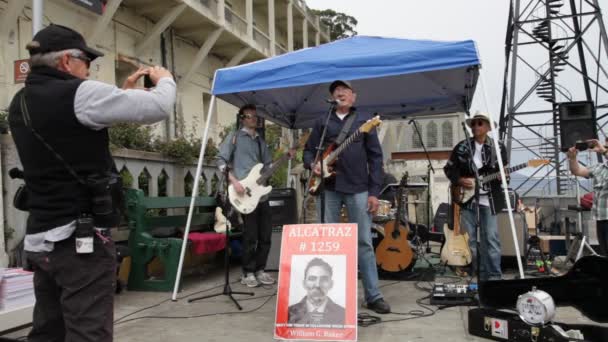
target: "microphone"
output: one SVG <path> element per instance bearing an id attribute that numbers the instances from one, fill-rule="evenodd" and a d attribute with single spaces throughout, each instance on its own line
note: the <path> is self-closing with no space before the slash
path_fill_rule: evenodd
<path id="1" fill-rule="evenodd" d="M 15 168 L 10 169 L 8 173 L 12 180 L 13 179 L 24 179 L 24 174 L 23 170 L 18 169 L 20 168 L 15 167 Z"/>
<path id="2" fill-rule="evenodd" d="M 330 104 L 337 105 L 338 105 L 342 102 L 340 100 L 336 99 L 326 99 L 325 101 Z"/>

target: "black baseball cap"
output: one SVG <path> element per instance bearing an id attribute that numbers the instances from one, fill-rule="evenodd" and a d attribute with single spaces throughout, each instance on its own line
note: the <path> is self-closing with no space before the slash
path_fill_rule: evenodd
<path id="1" fill-rule="evenodd" d="M 352 90 L 354 90 L 350 82 L 342 80 L 335 80 L 330 84 L 329 91 L 332 95 L 335 89 L 335 88 L 341 85 L 348 88 Z"/>
<path id="2" fill-rule="evenodd" d="M 36 33 L 36 34 L 33 38 L 32 42 L 28 43 L 26 47 L 29 51 L 31 55 L 42 53 L 54 52 L 71 49 L 77 49 L 83 51 L 91 60 L 104 55 L 104 54 L 87 46 L 83 36 L 79 33 L 67 27 L 59 25 L 52 24 Z"/>

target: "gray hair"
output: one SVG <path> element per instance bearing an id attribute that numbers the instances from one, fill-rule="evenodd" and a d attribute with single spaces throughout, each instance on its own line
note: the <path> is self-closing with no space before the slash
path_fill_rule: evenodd
<path id="1" fill-rule="evenodd" d="M 35 54 L 30 57 L 30 67 L 41 66 L 46 66 L 56 68 L 58 65 L 58 61 L 60 57 L 66 53 L 72 55 L 77 55 L 82 52 L 77 49 L 68 49 L 66 50 L 49 52 L 45 53 L 41 53 Z"/>

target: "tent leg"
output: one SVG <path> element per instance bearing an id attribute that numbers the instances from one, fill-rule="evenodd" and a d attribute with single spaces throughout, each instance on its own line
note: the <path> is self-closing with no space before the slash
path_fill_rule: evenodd
<path id="1" fill-rule="evenodd" d="M 216 99 L 215 96 L 212 96 L 205 125 L 197 167 L 196 176 L 194 177 L 194 181 L 191 198 L 187 219 L 180 255 L 173 293 L 172 296 L 172 301 L 176 301 L 180 283 L 183 265 L 189 232 L 191 227 L 192 218 L 194 209 L 195 200 L 198 194 L 199 183 L 202 172 L 202 166 L 204 158 L 204 155 L 208 139 L 210 124 Z"/>
<path id="2" fill-rule="evenodd" d="M 490 122 L 492 139 L 496 142 L 493 144 L 496 152 L 499 169 L 501 176 L 501 180 L 503 188 L 507 206 L 509 219 L 515 250 L 516 251 L 518 267 L 520 275 L 520 279 L 524 279 L 524 272 L 521 257 L 521 253 L 518 242 L 513 215 L 508 189 L 508 185 L 506 179 L 506 175 L 500 149 L 498 136 L 494 121 L 490 115 Z M 486 83 L 483 75 L 480 71 L 480 77 L 482 80 L 483 86 L 482 88 L 485 101 L 487 101 L 487 94 Z M 486 102 L 486 108 L 489 109 Z"/>

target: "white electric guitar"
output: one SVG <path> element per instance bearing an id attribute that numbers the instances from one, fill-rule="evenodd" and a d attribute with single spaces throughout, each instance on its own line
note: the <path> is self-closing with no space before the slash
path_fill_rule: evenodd
<path id="1" fill-rule="evenodd" d="M 266 185 L 268 180 L 284 162 L 289 159 L 289 154 L 285 153 L 280 158 L 273 162 L 269 168 L 263 172 L 262 171 L 264 165 L 261 163 L 254 166 L 250 171 L 246 178 L 240 180 L 241 185 L 245 188 L 245 193 L 241 195 L 237 193 L 232 184 L 228 187 L 228 193 L 229 201 L 237 211 L 243 214 L 248 214 L 254 211 L 258 204 L 261 198 L 271 192 L 273 186 Z M 302 148 L 308 139 L 309 133 L 301 135 L 297 145 L 292 148 Z"/>

